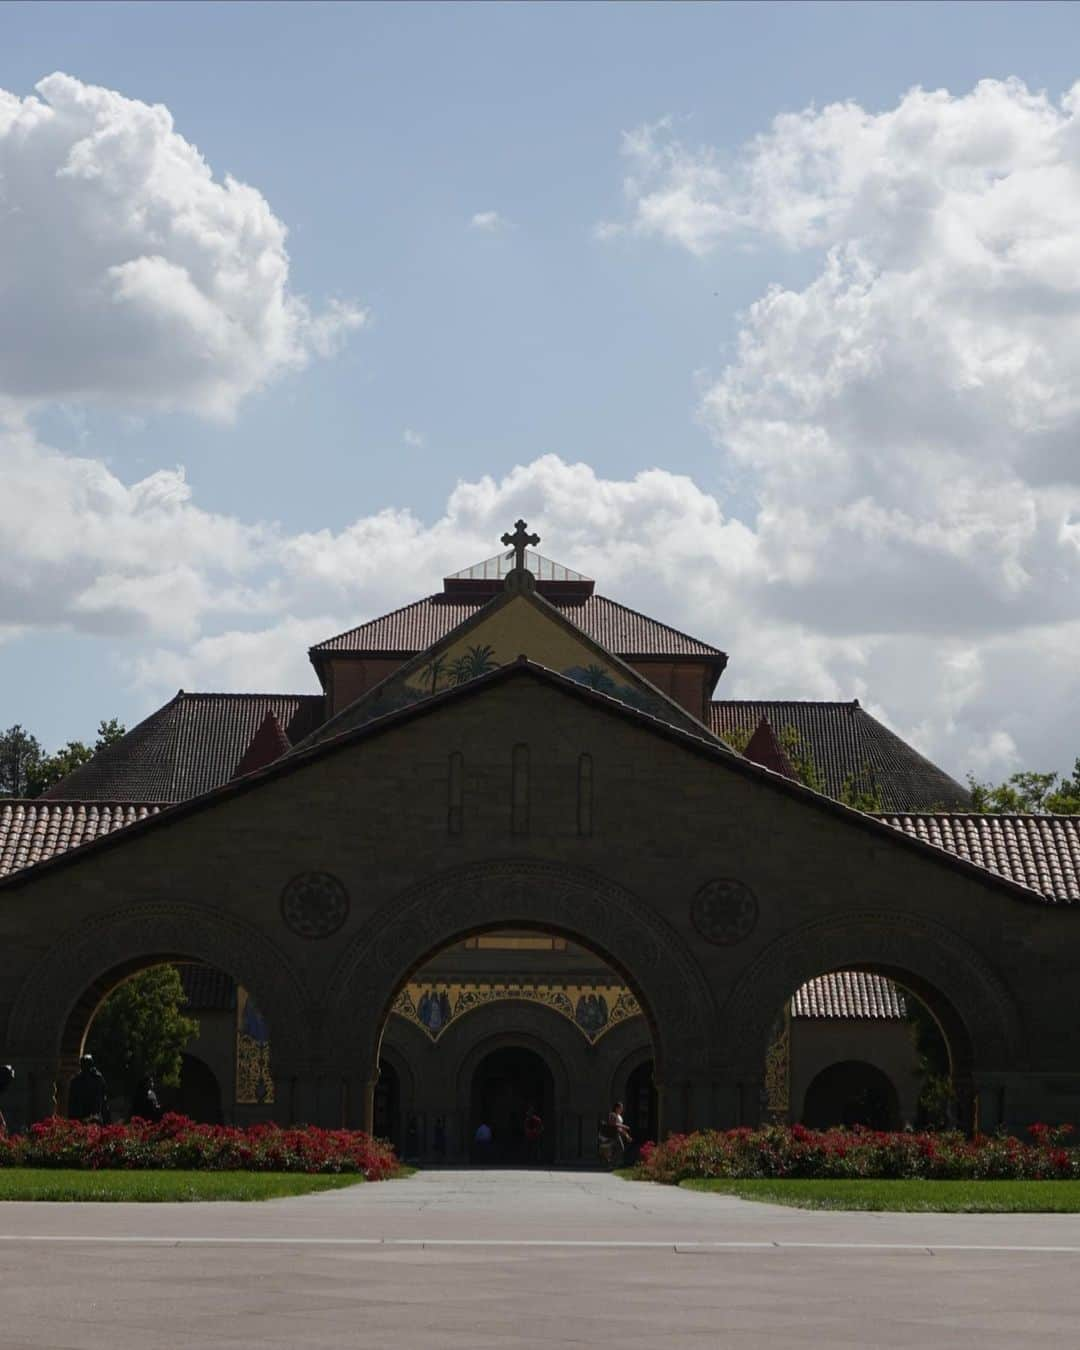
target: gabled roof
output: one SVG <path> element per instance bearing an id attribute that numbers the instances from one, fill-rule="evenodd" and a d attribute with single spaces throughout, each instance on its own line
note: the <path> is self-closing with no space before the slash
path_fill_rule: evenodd
<path id="1" fill-rule="evenodd" d="M 807 807 L 846 821 L 850 827 L 872 833 L 883 844 L 891 836 L 894 844 L 903 846 L 1020 900 L 1072 904 L 1078 899 L 1070 892 L 1039 892 L 1023 879 L 990 870 L 893 824 L 889 819 L 867 815 L 752 763 L 722 744 L 681 729 L 591 688 L 522 659 L 325 741 L 281 758 L 267 767 L 133 823 L 126 828 L 40 862 L 27 876 L 25 870 L 0 880 L 0 888 L 7 889 L 35 880 L 37 875 L 79 861 L 99 851 L 168 826 L 230 798 L 259 788 L 266 782 L 303 770 L 315 761 L 394 730 L 397 726 L 435 713 L 454 701 L 483 696 L 491 687 L 513 679 L 530 678 L 563 691 L 568 697 L 587 702 L 612 716 L 628 720 L 687 750 L 764 784 L 783 795 L 802 801 Z M 1071 827 L 1071 833 L 1080 828 L 1080 817 L 1070 817 Z"/>
<path id="2" fill-rule="evenodd" d="M 437 593 L 321 642 L 310 649 L 311 659 L 316 662 L 324 655 L 345 654 L 407 658 L 437 643 L 492 598 L 489 594 L 477 596 Z M 591 639 L 620 657 L 702 657 L 723 667 L 727 658 L 721 650 L 607 598 L 593 594 L 584 599 L 567 599 L 540 586 L 538 591 Z"/>
<path id="3" fill-rule="evenodd" d="M 827 794 L 838 798 L 847 779 L 866 775 L 879 794 L 883 811 L 930 811 L 971 806 L 967 790 L 860 707 L 859 702 L 832 702 L 717 700 L 711 704 L 711 727 L 721 737 L 735 729 L 752 732 L 765 717 L 780 738 L 787 727 L 793 728 L 809 751 Z"/>
<path id="4" fill-rule="evenodd" d="M 763 717 L 747 743 L 743 752 L 746 758 L 787 778 L 795 780 L 796 775 L 786 754 L 779 742 L 768 719 Z"/>
<path id="5" fill-rule="evenodd" d="M 274 712 L 269 710 L 230 777 L 239 777 L 263 767 L 277 759 L 290 750 L 291 744 Z"/>
<path id="6" fill-rule="evenodd" d="M 553 603 L 540 591 L 530 573 L 523 572 L 523 582 L 508 588 L 501 584 L 493 598 L 471 612 L 443 638 L 407 660 L 314 731 L 293 753 L 302 752 L 308 745 L 338 735 L 473 678 L 480 672 L 526 657 L 540 667 L 556 670 L 695 733 L 711 737 L 709 729 L 683 707 L 654 686 L 640 673 L 573 623 L 562 606 Z M 467 660 L 463 644 L 471 638 L 469 653 L 481 662 L 477 671 L 472 663 L 458 674 L 446 658 L 455 651 Z"/>
<path id="7" fill-rule="evenodd" d="M 323 695 L 207 694 L 181 692 L 121 738 L 44 793 L 43 800 L 70 799 L 105 801 L 177 802 L 203 793 L 230 779 L 267 715 L 274 715 L 291 744 L 301 739 L 325 718 Z"/>
<path id="8" fill-rule="evenodd" d="M 800 987 L 792 998 L 791 1013 L 794 1018 L 814 1020 L 837 1019 L 872 1020 L 900 1020 L 906 1016 L 907 1006 L 904 994 L 891 980 L 876 974 L 857 970 L 841 970 L 817 977 Z"/>

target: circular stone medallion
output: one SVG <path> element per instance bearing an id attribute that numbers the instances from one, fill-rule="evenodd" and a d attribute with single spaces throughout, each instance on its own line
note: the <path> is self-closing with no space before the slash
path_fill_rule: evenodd
<path id="1" fill-rule="evenodd" d="M 752 891 L 742 882 L 732 879 L 715 879 L 703 885 L 694 898 L 691 909 L 692 922 L 701 936 L 710 942 L 719 945 L 732 945 L 748 937 L 755 927 L 758 916 L 758 903 Z"/>
<path id="2" fill-rule="evenodd" d="M 306 938 L 326 938 L 337 932 L 345 922 L 349 911 L 349 898 L 344 886 L 334 875 L 321 872 L 306 872 L 298 875 L 288 882 L 282 892 L 281 901 L 282 916 L 287 927 L 297 935 Z"/>

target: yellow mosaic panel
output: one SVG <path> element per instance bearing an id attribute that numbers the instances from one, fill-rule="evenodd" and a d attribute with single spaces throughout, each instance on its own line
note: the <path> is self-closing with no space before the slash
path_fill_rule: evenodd
<path id="1" fill-rule="evenodd" d="M 622 985 L 589 986 L 518 983 L 471 983 L 433 984 L 409 983 L 401 989 L 392 1008 L 393 1013 L 421 1028 L 432 1041 L 436 1041 L 450 1024 L 474 1009 L 496 1001 L 528 1001 L 549 1007 L 570 1021 L 590 1043 L 594 1043 L 615 1026 L 641 1014 L 642 1010 L 634 995 Z"/>
<path id="2" fill-rule="evenodd" d="M 274 1102 L 274 1086 L 270 1064 L 271 1050 L 268 1024 L 246 989 L 238 985 L 237 990 L 236 1072 L 235 1100 L 237 1104 L 270 1104 Z"/>

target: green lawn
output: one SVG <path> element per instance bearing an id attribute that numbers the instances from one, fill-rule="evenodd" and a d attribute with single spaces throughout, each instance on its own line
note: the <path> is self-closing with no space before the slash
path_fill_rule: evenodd
<path id="1" fill-rule="evenodd" d="M 255 1201 L 352 1186 L 365 1180 L 360 1174 L 320 1174 L 139 1170 L 88 1170 L 30 1168 L 0 1168 L 0 1201 L 90 1201 L 94 1202 Z"/>
<path id="2" fill-rule="evenodd" d="M 811 1209 L 886 1211 L 996 1213 L 1080 1212 L 1080 1181 L 935 1181 L 913 1180 L 790 1180 L 756 1179 L 748 1180 L 690 1179 L 680 1183 L 684 1188 L 733 1195 L 746 1199 Z"/>

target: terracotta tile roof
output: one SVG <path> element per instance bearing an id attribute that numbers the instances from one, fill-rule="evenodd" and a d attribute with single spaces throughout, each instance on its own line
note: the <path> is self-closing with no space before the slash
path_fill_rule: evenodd
<path id="1" fill-rule="evenodd" d="M 179 692 L 173 699 L 44 794 L 44 799 L 174 802 L 196 796 L 230 779 L 268 715 L 274 715 L 291 744 L 303 738 L 324 720 L 323 695 L 207 694 Z"/>
<path id="2" fill-rule="evenodd" d="M 861 708 L 858 702 L 821 702 L 718 700 L 711 704 L 711 728 L 719 737 L 735 728 L 753 731 L 764 716 L 779 736 L 791 726 L 809 750 L 829 796 L 839 797 L 847 778 L 868 773 L 879 794 L 881 805 L 886 811 L 929 811 L 970 806 L 968 791 Z"/>
<path id="3" fill-rule="evenodd" d="M 231 976 L 215 967 L 190 963 L 178 963 L 177 967 L 187 1000 L 187 1010 L 191 1012 L 225 1011 L 234 1010 L 236 1006 L 236 982 Z"/>
<path id="4" fill-rule="evenodd" d="M 882 976 L 862 971 L 842 970 L 815 978 L 799 988 L 792 999 L 791 1012 L 794 1018 L 815 1019 L 900 1020 L 906 1016 L 907 1008 L 904 994 L 893 982 Z"/>
<path id="5" fill-rule="evenodd" d="M 462 597 L 437 593 L 326 640 L 310 648 L 313 660 L 324 654 L 341 653 L 391 654 L 406 657 L 422 651 L 449 634 L 458 624 L 473 615 L 490 597 Z M 646 656 L 702 656 L 722 663 L 726 658 L 718 649 L 603 596 L 593 595 L 584 600 L 562 601 L 552 596 L 544 597 L 591 638 L 619 657 Z"/>
<path id="6" fill-rule="evenodd" d="M 1050 900 L 1062 903 L 1080 903 L 1080 817 L 1045 815 L 920 814 L 880 814 L 876 817 L 912 836 L 1038 892 Z"/>
<path id="7" fill-rule="evenodd" d="M 158 812 L 163 808 L 159 803 L 58 801 L 15 799 L 0 799 L 0 877 L 69 851 Z"/>

